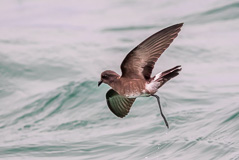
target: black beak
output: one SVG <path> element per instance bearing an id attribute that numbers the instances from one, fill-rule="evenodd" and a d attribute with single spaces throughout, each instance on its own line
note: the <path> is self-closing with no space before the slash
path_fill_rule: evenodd
<path id="1" fill-rule="evenodd" d="M 103 81 L 102 80 L 98 82 L 98 88 L 102 83 Z"/>

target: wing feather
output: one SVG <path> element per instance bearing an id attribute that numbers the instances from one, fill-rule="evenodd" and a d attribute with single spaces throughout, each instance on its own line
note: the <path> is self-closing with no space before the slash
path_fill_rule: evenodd
<path id="1" fill-rule="evenodd" d="M 150 79 L 151 74 L 155 64 L 157 60 L 161 55 L 169 46 L 172 42 L 177 36 L 180 31 L 182 26 L 183 26 L 183 22 L 166 28 L 154 34 L 145 40 L 136 47 L 126 56 L 121 65 L 122 75 L 122 77 L 132 78 L 145 79 L 147 80 Z"/>
<path id="2" fill-rule="evenodd" d="M 106 96 L 107 104 L 110 110 L 117 116 L 122 118 L 127 115 L 131 107 L 135 100 L 135 98 L 127 98 L 118 94 L 117 92 L 112 89 L 111 89 L 107 92 Z"/>

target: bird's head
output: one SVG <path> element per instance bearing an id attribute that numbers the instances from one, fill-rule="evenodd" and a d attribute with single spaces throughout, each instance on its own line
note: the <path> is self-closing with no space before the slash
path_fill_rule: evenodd
<path id="1" fill-rule="evenodd" d="M 101 73 L 101 79 L 98 83 L 98 87 L 99 86 L 103 83 L 105 83 L 109 85 L 116 79 L 120 77 L 116 72 L 109 70 L 107 70 Z"/>

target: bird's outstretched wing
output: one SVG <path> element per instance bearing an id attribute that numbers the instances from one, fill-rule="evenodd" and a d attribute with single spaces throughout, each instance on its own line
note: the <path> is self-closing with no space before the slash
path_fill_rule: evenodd
<path id="1" fill-rule="evenodd" d="M 111 89 L 107 92 L 106 96 L 107 104 L 110 110 L 117 116 L 122 118 L 127 115 L 130 109 L 136 98 L 127 98 L 118 94 L 117 92 L 112 89 Z"/>
<path id="2" fill-rule="evenodd" d="M 145 40 L 136 47 L 130 52 L 128 54 L 123 61 L 121 65 L 122 75 L 122 77 L 133 78 L 146 79 L 146 80 L 150 79 L 151 74 L 155 64 L 157 60 L 160 56 L 168 47 L 177 36 L 183 25 L 183 23 L 181 23 L 166 28 L 154 34 Z"/>

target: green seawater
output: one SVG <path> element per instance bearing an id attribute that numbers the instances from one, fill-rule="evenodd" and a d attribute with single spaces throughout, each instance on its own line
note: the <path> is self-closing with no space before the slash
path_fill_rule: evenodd
<path id="1" fill-rule="evenodd" d="M 205 1 L 173 0 L 131 1 L 121 0 L 110 1 L 102 0 L 97 1 L 57 0 L 46 1 L 14 0 L 0 0 L 0 159 L 7 160 L 60 160 L 64 159 L 79 160 L 197 160 L 239 160 L 239 13 L 239 2 L 235 0 L 211 0 Z M 138 98 L 125 118 L 118 118 L 111 113 L 106 104 L 105 95 L 110 87 L 106 85 L 96 86 L 101 72 L 107 69 L 113 70 L 120 74 L 120 64 L 129 51 L 150 35 L 168 26 L 184 22 L 182 30 L 169 48 L 165 51 L 156 64 L 152 75 L 178 65 L 182 65 L 182 70 L 179 76 L 166 83 L 157 93 L 160 97 L 164 113 L 168 120 L 171 129 L 167 129 L 160 114 L 155 97 L 145 98 Z"/>

